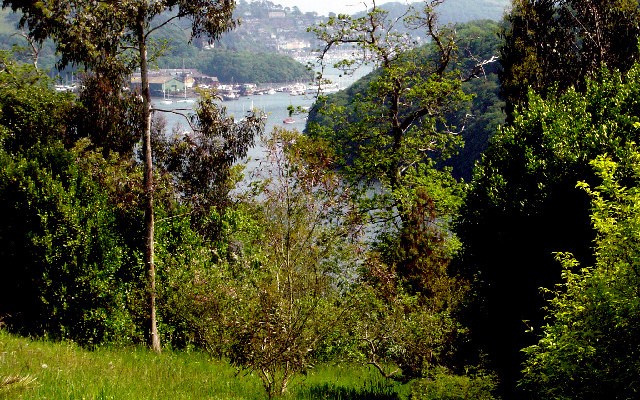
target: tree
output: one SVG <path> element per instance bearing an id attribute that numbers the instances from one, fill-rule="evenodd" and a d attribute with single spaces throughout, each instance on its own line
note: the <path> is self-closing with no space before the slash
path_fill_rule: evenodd
<path id="1" fill-rule="evenodd" d="M 468 106 L 462 107 L 446 117 L 450 124 L 454 125 L 465 120 L 464 129 L 460 129 L 464 145 L 449 158 L 439 163 L 452 166 L 452 172 L 455 177 L 463 177 L 466 181 L 471 178 L 473 167 L 488 144 L 489 137 L 493 135 L 498 125 L 504 123 L 503 102 L 499 100 L 498 62 L 483 65 L 484 70 L 479 79 L 471 79 L 462 83 L 462 91 L 474 97 Z M 456 25 L 456 36 L 457 40 L 456 57 L 451 67 L 465 71 L 472 71 L 481 60 L 489 60 L 497 55 L 501 44 L 498 34 L 501 25 L 492 21 L 477 21 Z M 375 70 L 344 90 L 327 95 L 326 100 L 311 107 L 308 124 L 319 124 L 329 129 L 339 122 L 325 112 L 318 113 L 320 104 L 324 109 L 340 105 L 350 123 L 359 119 L 355 113 L 356 96 L 365 96 L 369 82 L 379 74 Z M 417 63 L 427 62 L 428 58 L 419 61 L 420 56 L 429 57 L 430 50 L 418 52 Z M 355 153 L 346 154 L 347 162 L 353 158 Z M 333 135 L 338 136 L 346 130 L 339 130 Z"/>
<path id="2" fill-rule="evenodd" d="M 34 68 L 13 60 L 8 51 L 0 51 L 0 89 L 2 96 L 0 103 L 0 121 L 2 140 L 2 146 L 11 154 L 24 152 L 39 143 L 44 145 L 58 141 L 68 144 L 73 142 L 68 121 L 73 112 L 74 105 L 72 96 L 67 93 L 53 93 L 49 88 L 50 83 L 46 77 Z"/>
<path id="3" fill-rule="evenodd" d="M 306 128 L 310 136 L 327 140 L 337 148 L 341 172 L 352 187 L 361 189 L 359 200 L 363 214 L 372 217 L 375 230 L 372 251 L 362 269 L 362 312 L 354 325 L 368 362 L 381 367 L 380 359 L 398 363 L 401 371 L 389 373 L 379 368 L 385 375 L 409 379 L 419 376 L 434 365 L 453 364 L 454 342 L 463 330 L 456 320 L 455 313 L 465 292 L 465 282 L 449 275 L 449 264 L 460 244 L 451 233 L 449 222 L 461 201 L 461 186 L 451 175 L 449 170 L 439 170 L 437 165 L 457 150 L 464 121 L 453 123 L 447 119 L 471 99 L 462 90 L 462 82 L 480 74 L 487 61 L 479 60 L 463 73 L 455 68 L 457 40 L 454 27 L 439 27 L 435 10 L 443 1 L 425 1 L 420 9 L 410 8 L 402 18 L 390 20 L 387 13 L 374 5 L 363 17 L 335 16 L 313 30 L 324 45 L 320 62 L 322 67 L 335 47 L 351 49 L 357 56 L 337 62 L 335 66 L 347 72 L 362 62 L 371 62 L 376 70 L 363 85 L 361 94 L 355 96 L 349 113 L 339 104 L 325 105 L 319 100 L 318 112 L 332 121 L 329 126 L 311 125 Z M 411 36 L 394 28 L 401 25 L 417 30 L 422 29 L 431 41 L 431 46 L 416 48 Z"/>
<path id="4" fill-rule="evenodd" d="M 593 183 L 588 161 L 604 151 L 618 153 L 617 144 L 632 139 L 635 129 L 623 130 L 620 126 L 630 127 L 624 116 L 633 115 L 633 107 L 626 96 L 631 88 L 622 89 L 605 77 L 605 84 L 599 89 L 589 80 L 598 77 L 602 67 L 627 71 L 637 57 L 637 47 L 627 45 L 637 42 L 639 30 L 638 3 L 634 1 L 605 2 L 601 1 L 540 0 L 533 1 L 517 0 L 507 18 L 501 62 L 504 69 L 501 76 L 502 92 L 506 105 L 508 127 L 496 134 L 477 169 L 456 231 L 466 245 L 461 265 L 477 282 L 478 301 L 470 316 L 472 330 L 491 355 L 509 395 L 514 395 L 520 357 L 519 350 L 532 340 L 525 335 L 526 323 L 536 323 L 541 316 L 538 310 L 541 305 L 537 287 L 549 287 L 558 281 L 560 273 L 551 253 L 568 250 L 583 262 L 589 262 L 589 247 L 594 234 L 589 226 L 587 197 L 573 186 L 581 179 Z M 627 111 L 609 100 L 616 99 L 629 106 Z M 557 102 L 551 98 L 565 92 L 572 93 Z M 600 133 L 601 124 L 612 124 L 606 134 Z M 585 105 L 576 90 L 589 99 Z"/>
<path id="5" fill-rule="evenodd" d="M 211 214 L 217 215 L 224 212 L 231 202 L 229 194 L 237 182 L 233 178 L 232 166 L 246 155 L 248 150 L 254 143 L 256 136 L 263 132 L 265 121 L 261 113 L 251 110 L 237 123 L 233 117 L 226 114 L 226 109 L 218 104 L 216 95 L 212 92 L 201 91 L 196 113 L 190 116 L 189 124 L 193 131 L 187 133 L 176 131 L 168 136 L 159 126 L 154 132 L 154 142 L 155 162 L 163 172 L 169 174 L 172 178 L 175 193 L 179 198 L 179 202 L 189 207 L 193 226 L 208 240 L 216 241 L 220 239 L 219 226 Z"/>
<path id="6" fill-rule="evenodd" d="M 154 191 L 151 139 L 151 127 L 152 109 L 148 78 L 149 48 L 151 44 L 151 35 L 161 27 L 176 19 L 187 18 L 192 22 L 192 37 L 208 35 L 213 39 L 233 27 L 232 12 L 235 4 L 228 0 L 200 0 L 196 1 L 176 0 L 151 1 L 145 0 L 131 0 L 115 2 L 73 1 L 48 4 L 37 1 L 3 0 L 3 6 L 22 13 L 20 25 L 29 29 L 30 36 L 38 41 L 53 38 L 62 57 L 59 65 L 81 63 L 102 76 L 117 77 L 130 72 L 134 67 L 139 67 L 141 72 L 141 94 L 142 98 L 141 129 L 144 153 L 145 221 L 145 264 L 148 270 L 150 344 L 154 351 L 160 352 L 160 345 L 156 322 L 155 291 L 154 237 L 153 195 Z M 154 21 L 162 12 L 178 9 L 176 13 L 156 25 Z"/>
<path id="7" fill-rule="evenodd" d="M 640 304 L 638 297 L 639 244 L 638 237 L 640 209 L 639 168 L 640 154 L 634 144 L 629 144 L 627 148 L 633 170 L 630 177 L 627 171 L 618 171 L 619 165 L 606 156 L 600 156 L 591 163 L 602 182 L 595 189 L 582 181 L 578 186 L 589 194 L 592 202 L 591 221 L 597 233 L 594 251 L 595 261 L 593 265 L 583 266 L 571 254 L 561 253 L 556 256 L 563 263 L 562 281 L 555 289 L 544 290 L 550 299 L 546 308 L 546 323 L 538 333 L 539 342 L 524 349 L 526 356 L 521 384 L 538 398 L 587 399 L 600 398 L 627 399 L 636 397 L 640 386 L 638 356 L 640 349 L 639 334 L 640 328 Z M 625 187 L 621 184 L 622 179 L 629 184 Z"/>
<path id="8" fill-rule="evenodd" d="M 129 342 L 136 339 L 136 331 L 127 302 L 127 294 L 131 286 L 133 273 L 126 272 L 134 255 L 119 231 L 119 212 L 113 205 L 110 191 L 117 186 L 128 189 L 123 182 L 132 176 L 119 159 L 105 159 L 88 149 L 86 141 L 74 142 L 71 122 L 74 107 L 73 96 L 54 91 L 48 78 L 34 68 L 11 60 L 5 51 L 0 56 L 0 199 L 1 209 L 0 240 L 1 272 L 4 278 L 0 298 L 0 315 L 8 329 L 28 335 L 49 335 L 53 338 L 74 340 L 85 345 L 95 345 L 105 342 Z M 110 182 L 98 179 L 95 170 L 109 176 Z M 111 185 L 115 180 L 121 185 Z"/>
<path id="9" fill-rule="evenodd" d="M 275 130 L 273 136 L 265 143 L 269 153 L 263 171 L 259 171 L 247 206 L 257 228 L 246 240 L 229 271 L 235 278 L 224 283 L 226 287 L 221 290 L 228 299 L 225 315 L 230 343 L 227 355 L 233 364 L 256 372 L 261 378 L 269 398 L 283 394 L 294 374 L 306 371 L 313 366 L 320 356 L 321 349 L 329 337 L 337 337 L 351 310 L 351 299 L 348 293 L 355 267 L 360 261 L 359 241 L 361 233 L 360 221 L 348 189 L 344 187 L 338 175 L 330 170 L 334 158 L 329 146 L 314 142 L 296 132 Z"/>
<path id="10" fill-rule="evenodd" d="M 637 1 L 629 0 L 606 1 L 600 0 L 514 0 L 510 11 L 506 18 L 507 25 L 503 35 L 505 42 L 502 49 L 501 60 L 503 71 L 501 78 L 503 96 L 507 103 L 507 113 L 510 119 L 515 107 L 526 102 L 529 88 L 543 95 L 565 91 L 570 87 L 584 88 L 585 78 L 597 73 L 602 65 L 626 72 L 638 57 L 638 47 L 634 46 L 640 33 L 640 9 Z"/>
<path id="11" fill-rule="evenodd" d="M 47 335 L 58 340 L 73 340 L 83 345 L 92 346 L 107 342 L 116 343 L 130 343 L 137 339 L 137 331 L 128 302 L 135 286 L 129 263 L 133 256 L 117 228 L 119 224 L 117 210 L 110 202 L 108 189 L 100 184 L 88 171 L 94 167 L 124 176 L 122 166 L 114 159 L 108 161 L 86 149 L 86 143 L 81 143 L 71 150 L 66 150 L 60 141 L 46 145 L 36 145 L 26 153 L 10 154 L 0 149 L 0 204 L 2 208 L 2 223 L 0 227 L 0 254 L 3 258 L 2 271 L 4 278 L 0 299 L 0 313 L 10 329 L 28 335 Z"/>
<path id="12" fill-rule="evenodd" d="M 114 90 L 114 88 L 122 87 L 126 85 L 124 77 L 109 78 L 88 73 L 82 79 L 82 86 L 75 109 L 73 121 L 74 130 L 73 141 L 88 137 L 95 148 L 100 148 L 107 158 L 110 152 L 115 152 L 125 159 L 132 159 L 135 146 L 139 142 L 141 106 L 136 94 L 129 91 Z"/>
<path id="13" fill-rule="evenodd" d="M 635 65 L 626 75 L 602 71 L 597 79 L 586 79 L 583 93 L 573 89 L 559 97 L 544 98 L 531 92 L 527 107 L 515 113 L 513 123 L 499 130 L 476 170 L 456 231 L 465 246 L 460 265 L 476 283 L 474 287 L 478 300 L 470 313 L 470 326 L 477 342 L 485 348 L 504 382 L 504 389 L 514 396 L 517 374 L 522 358 L 519 350 L 531 344 L 532 336 L 526 334 L 527 325 L 538 326 L 542 317 L 539 309 L 543 304 L 538 288 L 552 286 L 560 280 L 560 268 L 553 256 L 553 252 L 571 252 L 581 263 L 592 264 L 591 248 L 594 232 L 589 223 L 589 200 L 585 193 L 574 186 L 580 180 L 597 187 L 597 179 L 588 163 L 600 154 L 608 154 L 619 164 L 621 173 L 632 171 L 632 162 L 628 154 L 629 143 L 639 142 L 637 122 L 640 111 L 636 101 L 640 88 L 637 83 L 639 69 Z"/>
<path id="14" fill-rule="evenodd" d="M 197 60 L 199 70 L 206 74 L 217 77 L 221 82 L 242 83 L 263 83 L 304 81 L 312 79 L 312 73 L 302 64 L 288 56 L 264 53 L 264 47 L 254 51 L 236 51 L 217 49 L 201 53 Z"/>
<path id="15" fill-rule="evenodd" d="M 443 1 L 426 2 L 422 12 L 409 13 L 400 21 L 388 21 L 386 12 L 375 6 L 366 16 L 355 19 L 342 14 L 315 28 L 318 39 L 325 44 L 320 61 L 335 47 L 341 45 L 352 46 L 361 53 L 361 58 L 341 61 L 335 65 L 346 70 L 355 67 L 357 62 L 371 61 L 380 72 L 369 84 L 367 93 L 358 100 L 356 115 L 347 122 L 342 119 L 338 129 L 344 132 L 339 148 L 343 155 L 357 155 L 349 169 L 351 175 L 371 181 L 378 180 L 392 191 L 410 182 L 414 171 L 435 157 L 446 156 L 451 148 L 457 144 L 454 128 L 448 124 L 444 117 L 448 112 L 456 109 L 469 98 L 460 89 L 461 81 L 459 72 L 448 70 L 455 57 L 455 38 L 453 29 L 439 29 L 434 7 Z M 414 44 L 411 38 L 394 30 L 394 23 L 407 24 L 416 28 L 425 28 L 427 34 L 434 42 L 431 52 L 425 57 L 412 49 Z M 328 132 L 310 132 L 320 137 Z"/>

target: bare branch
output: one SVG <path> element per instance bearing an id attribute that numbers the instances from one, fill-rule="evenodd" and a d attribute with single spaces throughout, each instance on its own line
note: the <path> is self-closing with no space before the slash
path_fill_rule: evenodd
<path id="1" fill-rule="evenodd" d="M 198 131 L 198 130 L 192 123 L 188 115 L 187 114 L 182 112 L 183 111 L 193 111 L 193 109 L 187 108 L 179 108 L 171 110 L 162 109 L 156 108 L 151 108 L 151 112 L 159 112 L 173 114 L 178 115 L 184 117 L 190 127 L 194 132 Z"/>
<path id="2" fill-rule="evenodd" d="M 23 30 L 13 35 L 18 35 L 22 37 L 27 41 L 31 48 L 32 54 L 32 62 L 35 69 L 38 69 L 38 61 L 40 52 L 42 48 L 42 43 L 38 43 L 34 38 L 29 35 Z"/>
<path id="3" fill-rule="evenodd" d="M 365 342 L 369 345 L 370 351 L 370 359 L 368 362 L 368 364 L 373 366 L 380 372 L 383 377 L 387 379 L 391 378 L 400 372 L 400 367 L 392 371 L 387 373 L 384 369 L 382 365 L 380 365 L 378 361 L 376 356 L 377 348 L 373 340 L 368 337 L 368 335 L 360 339 Z"/>
<path id="4" fill-rule="evenodd" d="M 165 21 L 161 23 L 160 23 L 156 26 L 150 28 L 146 33 L 145 37 L 147 38 L 154 32 L 171 23 L 175 20 L 186 17 L 188 15 L 185 13 L 179 13 L 169 18 Z"/>
<path id="5" fill-rule="evenodd" d="M 461 77 L 461 82 L 467 82 L 475 78 L 484 77 L 486 80 L 486 75 L 485 66 L 498 61 L 498 56 L 494 55 L 488 60 L 479 60 L 476 56 L 470 55 L 473 60 L 477 62 L 474 66 L 469 73 L 467 77 Z"/>

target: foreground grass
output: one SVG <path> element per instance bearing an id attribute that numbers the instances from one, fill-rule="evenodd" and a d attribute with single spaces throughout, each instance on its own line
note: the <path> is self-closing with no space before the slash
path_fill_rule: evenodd
<path id="1" fill-rule="evenodd" d="M 24 339 L 0 331 L 0 399 L 204 399 L 265 399 L 266 395 L 258 377 L 252 374 L 239 373 L 226 362 L 211 359 L 203 353 L 165 352 L 159 356 L 141 348 L 84 350 L 71 343 L 55 343 Z M 286 399 L 402 399 L 407 388 L 387 382 L 374 371 L 366 367 L 323 365 L 292 382 Z"/>

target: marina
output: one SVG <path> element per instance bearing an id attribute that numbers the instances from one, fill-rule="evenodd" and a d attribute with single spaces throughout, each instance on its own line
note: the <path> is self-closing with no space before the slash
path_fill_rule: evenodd
<path id="1" fill-rule="evenodd" d="M 307 118 L 305 111 L 309 110 L 315 101 L 317 86 L 296 83 L 287 85 L 283 84 L 264 87 L 250 87 L 250 91 L 244 91 L 234 85 L 221 85 L 219 92 L 221 99 L 219 103 L 226 111 L 226 115 L 234 117 L 237 122 L 245 117 L 252 109 L 259 110 L 266 115 L 266 120 L 264 133 L 268 135 L 277 127 L 293 130 L 297 130 L 301 132 L 305 129 Z M 197 105 L 197 99 L 192 91 L 183 97 L 170 99 L 159 97 L 154 99 L 154 108 L 170 112 L 160 112 L 166 120 L 166 134 L 170 134 L 175 131 L 186 132 L 190 131 L 186 118 L 176 113 L 191 114 Z M 337 88 L 338 82 L 342 88 L 347 87 L 372 70 L 369 66 L 358 70 L 352 75 L 344 77 L 338 70 L 332 70 L 324 76 Z M 249 151 L 246 158 L 241 161 L 247 165 L 246 174 L 250 173 L 265 158 L 264 149 L 260 143 L 260 138 L 255 138 L 255 144 Z M 291 108 L 304 111 L 299 113 L 289 114 Z"/>

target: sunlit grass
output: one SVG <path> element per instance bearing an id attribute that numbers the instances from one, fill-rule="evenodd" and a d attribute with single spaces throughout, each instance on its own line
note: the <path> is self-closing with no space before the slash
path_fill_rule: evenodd
<path id="1" fill-rule="evenodd" d="M 258 377 L 249 373 L 238 372 L 226 362 L 212 359 L 205 354 L 167 351 L 157 355 L 143 348 L 114 349 L 102 348 L 92 351 L 84 350 L 71 343 L 56 343 L 20 338 L 0 331 L 0 399 L 205 399 L 265 399 L 266 395 Z M 366 367 L 356 366 L 321 365 L 306 375 L 298 377 L 291 383 L 286 399 L 400 399 L 405 397 L 397 394 L 407 389 L 386 381 L 374 371 Z"/>

